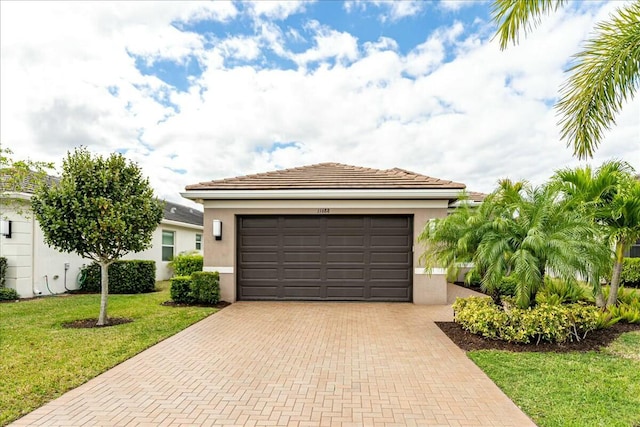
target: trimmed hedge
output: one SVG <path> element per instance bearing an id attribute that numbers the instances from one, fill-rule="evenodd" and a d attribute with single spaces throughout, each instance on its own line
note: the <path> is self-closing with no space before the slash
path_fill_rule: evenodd
<path id="1" fill-rule="evenodd" d="M 203 256 L 198 254 L 179 254 L 171 261 L 170 266 L 174 271 L 174 276 L 188 276 L 196 272 L 201 272 L 203 269 Z"/>
<path id="2" fill-rule="evenodd" d="M 155 289 L 155 261 L 143 260 L 120 260 L 113 263 L 108 267 L 109 283 L 109 294 L 132 294 L 153 292 Z M 84 281 L 81 285 L 81 290 L 85 292 L 101 292 L 101 270 L 100 265 L 94 262 L 86 268 L 86 277 Z"/>
<path id="3" fill-rule="evenodd" d="M 19 296 L 16 290 L 11 288 L 4 287 L 0 287 L 0 301 L 9 301 L 18 300 Z"/>
<path id="4" fill-rule="evenodd" d="M 7 258 L 3 257 L 0 257 L 0 287 L 2 287 L 5 285 L 6 275 L 8 264 Z"/>
<path id="5" fill-rule="evenodd" d="M 626 287 L 631 287 L 640 288 L 640 258 L 624 258 L 623 265 L 620 282 Z"/>
<path id="6" fill-rule="evenodd" d="M 177 303 L 190 304 L 194 303 L 194 299 L 191 293 L 191 285 L 192 281 L 191 276 L 175 276 L 170 279 L 171 284 L 170 287 L 170 295 L 172 300 Z"/>
<path id="7" fill-rule="evenodd" d="M 219 274 L 216 272 L 195 272 L 190 276 L 177 276 L 170 279 L 171 283 L 170 290 L 171 299 L 176 303 L 191 304 L 195 304 L 216 305 L 220 300 Z"/>
<path id="8" fill-rule="evenodd" d="M 513 308 L 506 310 L 494 304 L 490 298 L 484 297 L 469 297 L 467 298 L 458 298 L 453 305 L 455 316 L 455 322 L 459 323 L 465 330 L 484 337 L 518 343 L 563 342 L 583 339 L 588 332 L 597 328 L 599 320 L 599 309 L 594 306 L 579 304 L 568 304 L 560 305 L 540 304 L 532 308 L 525 309 Z"/>
<path id="9" fill-rule="evenodd" d="M 194 272 L 191 277 L 192 279 L 192 294 L 197 302 L 203 304 L 217 304 L 220 300 L 219 272 Z"/>

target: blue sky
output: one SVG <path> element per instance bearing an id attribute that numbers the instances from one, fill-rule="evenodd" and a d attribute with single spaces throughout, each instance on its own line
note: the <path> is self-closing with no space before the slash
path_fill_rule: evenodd
<path id="1" fill-rule="evenodd" d="M 0 141 L 21 157 L 59 162 L 71 148 L 83 144 L 96 153 L 120 152 L 141 165 L 161 198 L 188 203 L 178 195 L 185 185 L 201 181 L 330 161 L 384 169 L 398 167 L 427 175 L 466 183 L 470 190 L 489 192 L 500 178 L 526 179 L 539 184 L 559 168 L 580 164 L 560 139 L 553 106 L 570 60 L 597 21 L 605 18 L 620 2 L 575 2 L 549 17 L 517 45 L 501 52 L 493 38 L 495 29 L 490 17 L 489 1 L 300 1 L 248 2 L 1 2 Z M 628 104 L 591 162 L 597 164 L 611 158 L 623 158 L 640 168 L 640 107 L 637 99 Z"/>

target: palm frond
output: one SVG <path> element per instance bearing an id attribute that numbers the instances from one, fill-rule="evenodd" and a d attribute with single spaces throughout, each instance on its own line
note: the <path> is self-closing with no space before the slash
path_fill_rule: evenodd
<path id="1" fill-rule="evenodd" d="M 566 0 L 541 0 L 537 1 L 525 0 L 495 0 L 492 6 L 492 12 L 493 20 L 498 28 L 497 36 L 499 37 L 500 47 L 503 51 L 511 41 L 516 45 L 519 40 L 519 35 L 522 30 L 526 34 L 533 28 L 540 24 L 542 16 L 558 9 Z"/>
<path id="2" fill-rule="evenodd" d="M 571 75 L 561 89 L 561 97 L 556 108 L 561 117 L 559 123 L 562 127 L 561 138 L 574 147 L 574 154 L 581 159 L 591 157 L 603 138 L 603 132 L 615 124 L 615 118 L 627 100 L 633 98 L 640 82 L 640 0 L 617 9 L 610 19 L 597 24 L 595 33 L 585 44 L 584 50 L 575 55 L 576 62 L 568 71 Z M 530 2 L 535 4 L 544 2 Z"/>

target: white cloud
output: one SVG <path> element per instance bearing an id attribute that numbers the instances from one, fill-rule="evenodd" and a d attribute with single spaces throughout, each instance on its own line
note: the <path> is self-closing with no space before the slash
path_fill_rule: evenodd
<path id="1" fill-rule="evenodd" d="M 446 11 L 458 11 L 463 8 L 478 4 L 481 1 L 477 0 L 440 0 L 439 4 L 439 8 L 440 8 Z M 483 2 L 487 4 L 487 1 Z"/>
<path id="2" fill-rule="evenodd" d="M 305 5 L 312 2 L 308 0 L 280 0 L 282 1 L 272 0 L 267 1 L 261 0 L 247 2 L 251 9 L 251 12 L 255 18 L 264 18 L 278 20 L 282 20 L 293 14 L 303 12 L 305 8 Z"/>
<path id="3" fill-rule="evenodd" d="M 291 59 L 301 66 L 306 66 L 309 62 L 323 61 L 328 59 L 353 61 L 359 56 L 357 38 L 346 32 L 339 32 L 319 23 L 318 21 L 312 20 L 307 23 L 307 28 L 313 35 L 315 46 L 302 53 L 290 55 Z"/>

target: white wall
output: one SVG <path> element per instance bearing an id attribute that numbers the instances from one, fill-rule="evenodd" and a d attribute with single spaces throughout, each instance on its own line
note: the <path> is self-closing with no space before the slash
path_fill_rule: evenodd
<path id="1" fill-rule="evenodd" d="M 7 258 L 8 264 L 7 275 L 5 285 L 10 288 L 16 289 L 20 296 L 32 296 L 31 292 L 32 260 L 32 238 L 33 224 L 31 219 L 17 213 L 15 207 L 4 204 L 1 207 L 1 216 L 12 221 L 12 230 L 11 239 L 0 235 L 0 256 Z"/>
<path id="2" fill-rule="evenodd" d="M 163 220 L 160 225 L 154 232 L 152 238 L 152 246 L 147 250 L 137 253 L 132 253 L 127 255 L 122 259 L 137 259 L 152 260 L 156 262 L 156 280 L 167 280 L 172 277 L 173 271 L 168 267 L 169 261 L 162 261 L 162 230 L 171 231 L 175 232 L 174 243 L 174 256 L 182 253 L 195 251 L 196 234 L 203 234 L 202 227 L 198 226 L 192 226 L 171 221 Z M 201 249 L 198 253 L 203 254 Z M 204 245 L 204 237 L 202 243 Z"/>

